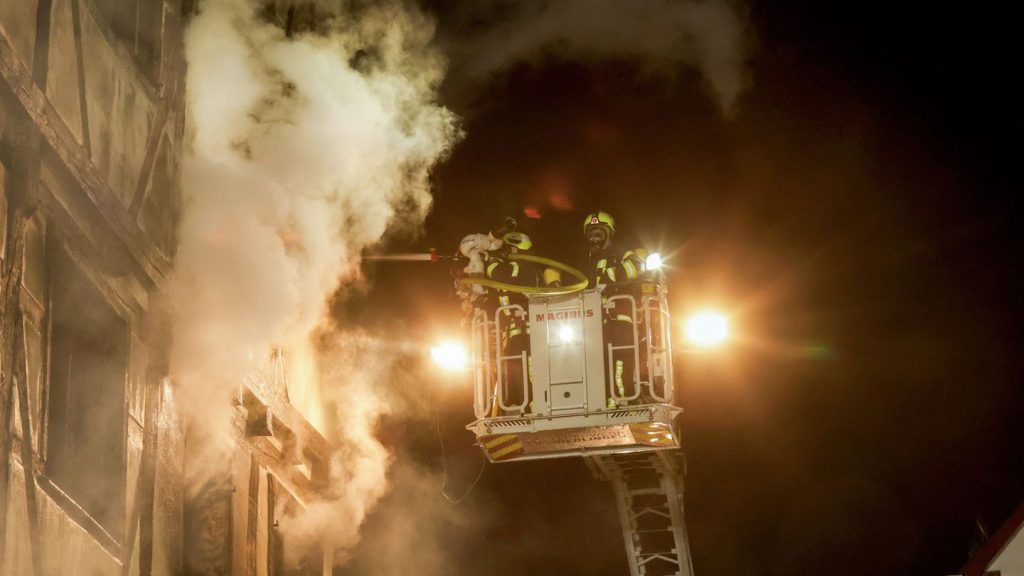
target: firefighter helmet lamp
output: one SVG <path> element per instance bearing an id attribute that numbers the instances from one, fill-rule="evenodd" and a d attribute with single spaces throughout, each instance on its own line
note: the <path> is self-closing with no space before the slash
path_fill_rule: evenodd
<path id="1" fill-rule="evenodd" d="M 645 260 L 645 268 L 650 271 L 659 270 L 662 266 L 662 258 L 660 253 L 655 252 L 648 255 Z"/>

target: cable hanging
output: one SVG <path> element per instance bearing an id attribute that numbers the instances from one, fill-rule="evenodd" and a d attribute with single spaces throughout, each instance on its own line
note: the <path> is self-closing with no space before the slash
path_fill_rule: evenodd
<path id="1" fill-rule="evenodd" d="M 472 492 L 482 477 L 486 467 L 486 459 L 481 451 L 480 455 L 481 461 L 479 470 L 474 480 L 462 495 L 456 498 L 451 495 L 447 492 L 447 485 L 449 479 L 447 465 L 446 449 L 442 433 L 440 418 L 436 410 L 434 413 L 435 427 L 441 450 L 442 476 L 441 495 L 449 502 L 453 504 L 459 504 Z"/>

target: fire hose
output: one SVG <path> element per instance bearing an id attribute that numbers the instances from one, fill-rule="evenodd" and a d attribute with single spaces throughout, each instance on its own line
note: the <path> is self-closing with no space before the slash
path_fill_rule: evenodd
<path id="1" fill-rule="evenodd" d="M 508 260 L 517 261 L 524 261 L 544 265 L 568 274 L 578 280 L 575 284 L 564 286 L 528 286 L 513 284 L 476 276 L 461 277 L 458 281 L 460 287 L 465 288 L 472 286 L 481 286 L 515 293 L 541 295 L 565 295 L 584 290 L 589 284 L 587 277 L 577 269 L 563 263 L 544 257 L 517 253 L 508 255 Z"/>
<path id="2" fill-rule="evenodd" d="M 576 279 L 576 283 L 566 286 L 551 286 L 543 287 L 527 286 L 497 281 L 480 276 L 465 276 L 459 279 L 458 283 L 461 288 L 469 289 L 472 285 L 525 294 L 548 295 L 564 295 L 583 290 L 588 286 L 589 282 L 585 275 L 577 269 L 555 260 L 530 254 L 515 253 L 508 256 L 508 260 L 519 261 L 525 261 L 546 266 L 566 273 Z M 443 261 L 458 261 L 464 259 L 459 256 L 448 256 L 438 255 L 436 251 L 432 250 L 428 253 L 397 254 L 381 255 L 366 255 L 363 259 L 375 261 L 423 261 L 435 263 Z"/>

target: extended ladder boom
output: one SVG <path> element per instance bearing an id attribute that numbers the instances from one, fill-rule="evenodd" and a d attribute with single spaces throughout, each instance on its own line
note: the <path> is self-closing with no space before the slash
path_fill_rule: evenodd
<path id="1" fill-rule="evenodd" d="M 693 576 L 693 572 L 688 540 L 684 522 L 684 466 L 681 461 L 681 453 L 674 450 L 601 455 L 586 457 L 587 464 L 598 479 L 610 481 L 616 498 L 624 540 L 632 576 Z"/>

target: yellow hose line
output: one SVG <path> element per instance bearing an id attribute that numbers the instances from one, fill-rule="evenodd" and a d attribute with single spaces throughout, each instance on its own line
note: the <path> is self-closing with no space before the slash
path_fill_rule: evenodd
<path id="1" fill-rule="evenodd" d="M 527 261 L 547 266 L 569 274 L 579 280 L 575 284 L 557 287 L 544 287 L 526 286 L 507 283 L 481 277 L 464 277 L 458 281 L 461 286 L 477 285 L 510 292 L 539 295 L 564 295 L 583 290 L 588 286 L 589 282 L 582 272 L 570 266 L 548 258 L 526 254 L 510 254 L 509 260 Z"/>

